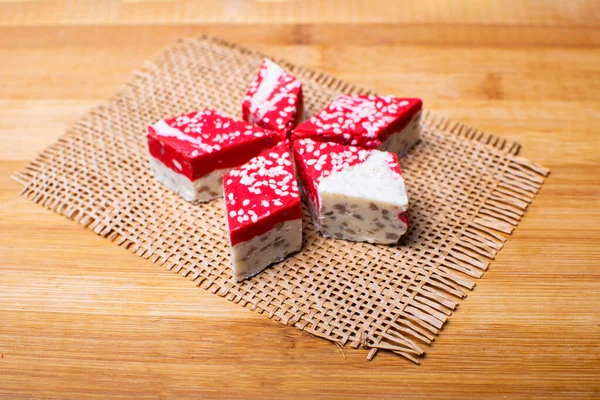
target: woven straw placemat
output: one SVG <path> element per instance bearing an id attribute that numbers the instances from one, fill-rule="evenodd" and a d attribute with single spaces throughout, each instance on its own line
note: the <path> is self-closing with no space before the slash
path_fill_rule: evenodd
<path id="1" fill-rule="evenodd" d="M 299 253 L 240 284 L 233 282 L 229 266 L 229 249 L 222 200 L 192 206 L 156 182 L 152 176 L 146 156 L 146 125 L 163 118 L 208 106 L 239 118 L 244 93 L 264 55 L 212 38 L 203 37 L 178 42 L 164 50 L 155 62 L 149 63 L 115 96 L 77 121 L 58 142 L 46 150 L 14 177 L 25 186 L 21 194 L 40 204 L 75 220 L 132 252 L 193 280 L 200 287 L 277 320 L 343 345 L 368 347 L 370 360 L 379 349 L 387 349 L 416 362 L 458 303 L 474 285 L 472 278 L 479 278 L 523 214 L 549 171 L 518 156 L 519 145 L 425 112 L 422 140 L 401 162 L 410 198 L 411 226 L 406 236 L 395 247 L 324 239 L 316 233 L 305 211 L 303 248 Z M 322 108 L 338 93 L 370 93 L 328 75 L 274 59 L 303 81 L 309 115 Z"/>

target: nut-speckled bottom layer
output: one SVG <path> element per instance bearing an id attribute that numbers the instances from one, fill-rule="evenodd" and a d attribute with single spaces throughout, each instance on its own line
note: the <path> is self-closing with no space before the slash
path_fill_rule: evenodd
<path id="1" fill-rule="evenodd" d="M 274 226 L 271 230 L 248 241 L 242 242 L 233 246 L 231 254 L 233 271 L 233 276 L 238 282 L 248 278 L 260 272 L 270 265 L 283 260 L 291 253 L 300 250 L 302 241 L 302 223 L 301 219 L 281 222 Z"/>
<path id="2" fill-rule="evenodd" d="M 198 179 L 191 181 L 184 175 L 176 172 L 169 168 L 159 160 L 149 155 L 150 166 L 157 180 L 165 186 L 177 193 L 189 202 L 206 202 L 222 196 L 222 175 L 230 169 L 221 169 L 213 171 Z"/>
<path id="3" fill-rule="evenodd" d="M 330 196 L 326 200 L 327 206 L 322 209 L 323 213 L 319 214 L 314 205 L 303 192 L 307 203 L 312 221 L 316 229 L 325 237 L 355 241 L 386 244 L 395 243 L 406 231 L 408 227 L 403 221 L 399 220 L 397 216 L 401 209 L 395 205 L 383 204 L 379 202 L 367 202 L 356 199 Z"/>
<path id="4" fill-rule="evenodd" d="M 396 153 L 400 157 L 407 153 L 418 141 L 421 135 L 421 126 L 420 122 L 422 113 L 420 110 L 402 130 L 392 134 L 388 138 L 388 139 L 379 146 L 378 150 Z"/>
<path id="5" fill-rule="evenodd" d="M 397 215 L 406 211 L 396 204 L 377 201 L 371 201 L 360 198 L 354 198 L 342 195 L 327 194 L 321 197 L 321 213 L 318 217 L 323 236 L 354 241 L 388 244 L 397 242 L 407 230 L 407 226 Z"/>

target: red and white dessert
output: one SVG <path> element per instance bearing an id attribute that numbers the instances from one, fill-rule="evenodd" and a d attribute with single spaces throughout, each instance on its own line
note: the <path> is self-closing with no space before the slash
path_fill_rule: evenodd
<path id="1" fill-rule="evenodd" d="M 285 141 L 259 155 L 240 167 L 232 170 L 223 177 L 225 202 L 232 255 L 233 276 L 238 282 L 256 274 L 271 264 L 283 260 L 287 255 L 300 249 L 302 240 L 301 201 L 295 176 L 293 163 L 289 148 L 289 142 Z"/>
<path id="2" fill-rule="evenodd" d="M 364 241 L 372 243 L 395 243 L 406 232 L 408 225 L 408 200 L 398 159 L 395 153 L 366 149 L 329 142 L 318 142 L 308 139 L 301 139 L 293 142 L 293 150 L 297 171 L 302 181 L 314 225 L 324 236 L 355 241 Z"/>
<path id="3" fill-rule="evenodd" d="M 373 96 L 343 95 L 338 97 L 324 109 L 296 127 L 292 134 L 292 139 L 310 138 L 317 141 L 329 141 L 347 145 L 392 152 L 400 156 L 405 153 L 419 140 L 421 131 L 420 122 L 422 103 L 421 99 L 405 98 L 398 98 L 390 96 Z"/>
<path id="4" fill-rule="evenodd" d="M 280 132 L 283 138 L 287 138 L 292 129 L 302 120 L 303 107 L 302 84 L 299 80 L 265 57 L 260 67 L 257 75 L 251 84 L 244 98 L 242 109 L 243 119 L 248 122 L 272 130 Z"/>
<path id="5" fill-rule="evenodd" d="M 150 164 L 157 180 L 189 201 L 206 201 L 222 196 L 222 175 L 234 167 L 241 165 L 264 150 L 271 147 L 280 141 L 279 135 L 275 132 L 231 119 L 211 110 L 203 110 L 160 121 L 148 127 L 147 134 Z"/>

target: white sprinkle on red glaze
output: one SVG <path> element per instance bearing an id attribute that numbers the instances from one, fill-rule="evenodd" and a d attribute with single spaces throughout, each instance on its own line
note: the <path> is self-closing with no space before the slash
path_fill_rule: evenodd
<path id="1" fill-rule="evenodd" d="M 299 174 L 310 201 L 319 208 L 318 188 L 322 179 L 350 167 L 364 162 L 374 150 L 370 149 L 365 149 L 354 146 L 347 146 L 332 142 L 316 142 L 310 139 L 301 139 L 293 142 L 293 152 L 298 174 Z M 389 155 L 386 161 L 391 170 L 402 177 L 402 173 L 396 153 L 385 152 Z M 404 213 L 398 217 L 407 223 L 408 214 Z"/>
<path id="2" fill-rule="evenodd" d="M 223 176 L 225 200 L 231 244 L 233 245 L 249 240 L 270 230 L 278 223 L 301 218 L 301 208 L 300 197 L 289 147 L 289 142 L 285 141 L 270 149 L 265 151 L 242 166 L 234 169 Z"/>
<path id="3" fill-rule="evenodd" d="M 292 134 L 293 139 L 310 138 L 320 141 L 333 141 L 341 144 L 352 145 L 372 149 L 379 147 L 392 133 L 402 130 L 422 107 L 422 100 L 412 98 L 398 98 L 390 96 L 372 96 L 342 95 L 335 99 L 324 109 L 296 127 Z"/>
<path id="4" fill-rule="evenodd" d="M 264 59 L 255 78 L 251 83 L 245 96 L 242 106 L 242 114 L 245 121 L 261 126 L 267 129 L 274 130 L 281 133 L 283 138 L 287 138 L 290 132 L 300 120 L 303 108 L 302 85 L 299 80 L 268 59 Z"/>
<path id="5" fill-rule="evenodd" d="M 268 130 L 226 117 L 213 110 L 202 110 L 160 121 L 148 127 L 148 132 L 147 136 L 150 154 L 171 169 L 186 176 L 191 180 L 197 179 L 217 169 L 236 167 L 242 164 L 265 149 L 269 148 L 280 141 L 280 136 L 275 132 Z"/>

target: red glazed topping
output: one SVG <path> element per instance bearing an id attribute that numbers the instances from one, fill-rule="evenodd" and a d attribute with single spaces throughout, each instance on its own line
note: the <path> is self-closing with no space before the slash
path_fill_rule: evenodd
<path id="1" fill-rule="evenodd" d="M 418 99 L 406 98 L 366 96 L 342 95 L 337 98 L 324 109 L 296 127 L 292 134 L 293 139 L 310 138 L 320 141 L 331 141 L 348 145 L 354 145 L 366 148 L 374 149 L 380 146 L 392 133 L 402 130 L 419 111 L 422 107 L 422 101 Z"/>
<path id="2" fill-rule="evenodd" d="M 285 141 L 270 149 L 265 151 L 242 166 L 232 170 L 223 176 L 225 202 L 231 241 L 232 245 L 252 239 L 269 231 L 278 223 L 301 218 L 301 203 L 288 142 Z"/>
<path id="3" fill-rule="evenodd" d="M 312 203 L 319 207 L 318 187 L 322 179 L 336 172 L 338 172 L 360 163 L 364 162 L 373 151 L 369 149 L 364 149 L 354 146 L 347 146 L 332 142 L 316 142 L 310 139 L 301 139 L 293 142 L 293 151 L 298 173 L 302 179 L 303 185 Z M 387 163 L 392 170 L 402 176 L 402 174 L 399 162 L 396 154 L 392 153 L 388 153 L 391 157 Z M 398 216 L 401 219 L 405 218 Z"/>
<path id="4" fill-rule="evenodd" d="M 217 169 L 237 167 L 265 149 L 269 148 L 280 141 L 279 135 L 275 132 L 234 120 L 211 110 L 190 112 L 191 113 L 160 121 L 148 127 L 148 132 L 147 136 L 150 154 L 171 169 L 186 176 L 193 181 Z"/>
<path id="5" fill-rule="evenodd" d="M 398 219 L 399 219 L 405 223 L 407 227 L 409 224 L 409 213 L 408 211 L 404 211 L 404 212 L 398 214 Z"/>
<path id="6" fill-rule="evenodd" d="M 264 59 L 255 78 L 251 84 L 244 98 L 242 109 L 243 119 L 250 123 L 256 124 L 267 129 L 273 130 L 281 133 L 283 138 L 287 138 L 290 132 L 301 119 L 303 107 L 302 85 L 300 81 L 268 59 Z"/>

